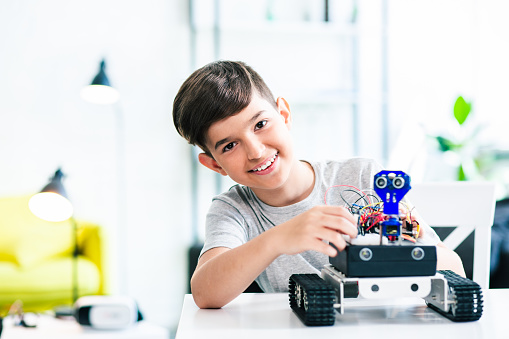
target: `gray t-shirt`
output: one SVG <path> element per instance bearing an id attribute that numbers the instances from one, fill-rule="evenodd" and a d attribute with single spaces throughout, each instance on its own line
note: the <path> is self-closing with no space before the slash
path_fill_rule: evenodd
<path id="1" fill-rule="evenodd" d="M 260 200 L 249 187 L 238 185 L 233 186 L 229 191 L 214 197 L 206 219 L 206 236 L 202 254 L 213 248 L 219 247 L 234 248 L 243 244 L 271 228 L 283 223 L 318 205 L 337 205 L 346 206 L 344 200 L 350 203 L 362 199 L 358 193 L 351 192 L 357 188 L 365 192 L 372 191 L 374 175 L 383 169 L 380 165 L 371 159 L 359 158 L 352 158 L 344 161 L 334 161 L 310 162 L 315 174 L 314 188 L 309 196 L 300 202 L 285 207 L 276 207 L 265 204 Z M 314 273 L 319 274 L 324 265 L 328 264 L 328 256 L 315 251 L 308 251 L 295 255 L 281 255 L 275 260 L 257 277 L 256 281 L 264 292 L 288 292 L 288 281 L 290 276 L 295 273 Z M 429 226 L 421 224 L 424 229 L 424 237 L 417 239 L 420 244 L 436 245 L 440 239 Z M 346 185 L 339 189 L 338 185 Z"/>

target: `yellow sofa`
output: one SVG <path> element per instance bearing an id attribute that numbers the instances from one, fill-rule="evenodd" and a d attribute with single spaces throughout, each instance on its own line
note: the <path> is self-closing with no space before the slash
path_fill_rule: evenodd
<path id="1" fill-rule="evenodd" d="M 73 261 L 72 254 L 74 243 L 73 226 L 69 220 L 62 222 L 49 222 L 41 220 L 32 214 L 28 208 L 29 196 L 0 198 L 0 309 L 4 311 L 16 300 L 21 300 L 25 311 L 46 311 L 62 305 L 70 305 L 72 301 L 73 281 Z M 106 294 L 104 247 L 104 238 L 101 229 L 98 225 L 78 221 L 78 258 L 77 271 L 79 296 Z"/>

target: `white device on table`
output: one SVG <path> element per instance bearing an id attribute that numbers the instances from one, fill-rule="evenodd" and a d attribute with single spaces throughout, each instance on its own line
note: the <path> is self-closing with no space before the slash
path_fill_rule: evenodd
<path id="1" fill-rule="evenodd" d="M 79 324 L 97 329 L 110 330 L 124 329 L 143 319 L 136 303 L 132 298 L 123 296 L 85 296 L 78 299 L 74 306 L 75 310 L 74 315 Z"/>

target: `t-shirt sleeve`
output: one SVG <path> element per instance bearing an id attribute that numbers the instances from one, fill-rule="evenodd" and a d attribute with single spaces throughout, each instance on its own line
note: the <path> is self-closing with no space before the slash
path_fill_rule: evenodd
<path id="1" fill-rule="evenodd" d="M 205 242 L 202 250 L 200 256 L 207 251 L 213 248 L 221 247 L 234 248 L 239 246 L 247 242 L 247 233 L 244 220 L 241 215 L 241 214 L 235 207 L 228 203 L 219 199 L 214 199 L 206 216 L 206 227 Z"/>
<path id="2" fill-rule="evenodd" d="M 420 224 L 422 235 L 417 239 L 417 243 L 424 245 L 431 245 L 436 246 L 440 241 L 440 239 L 436 233 L 428 224 L 421 220 Z"/>

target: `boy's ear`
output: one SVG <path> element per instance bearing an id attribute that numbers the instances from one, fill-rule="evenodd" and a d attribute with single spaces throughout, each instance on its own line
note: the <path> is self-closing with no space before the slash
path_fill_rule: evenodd
<path id="1" fill-rule="evenodd" d="M 291 127 L 291 114 L 290 107 L 287 101 L 282 97 L 278 97 L 277 100 L 278 111 L 284 119 L 285 124 L 287 125 L 290 130 Z"/>
<path id="2" fill-rule="evenodd" d="M 215 159 L 205 153 L 200 153 L 198 156 L 199 162 L 204 166 L 224 176 L 227 176 L 227 174 L 222 168 L 215 160 Z"/>

